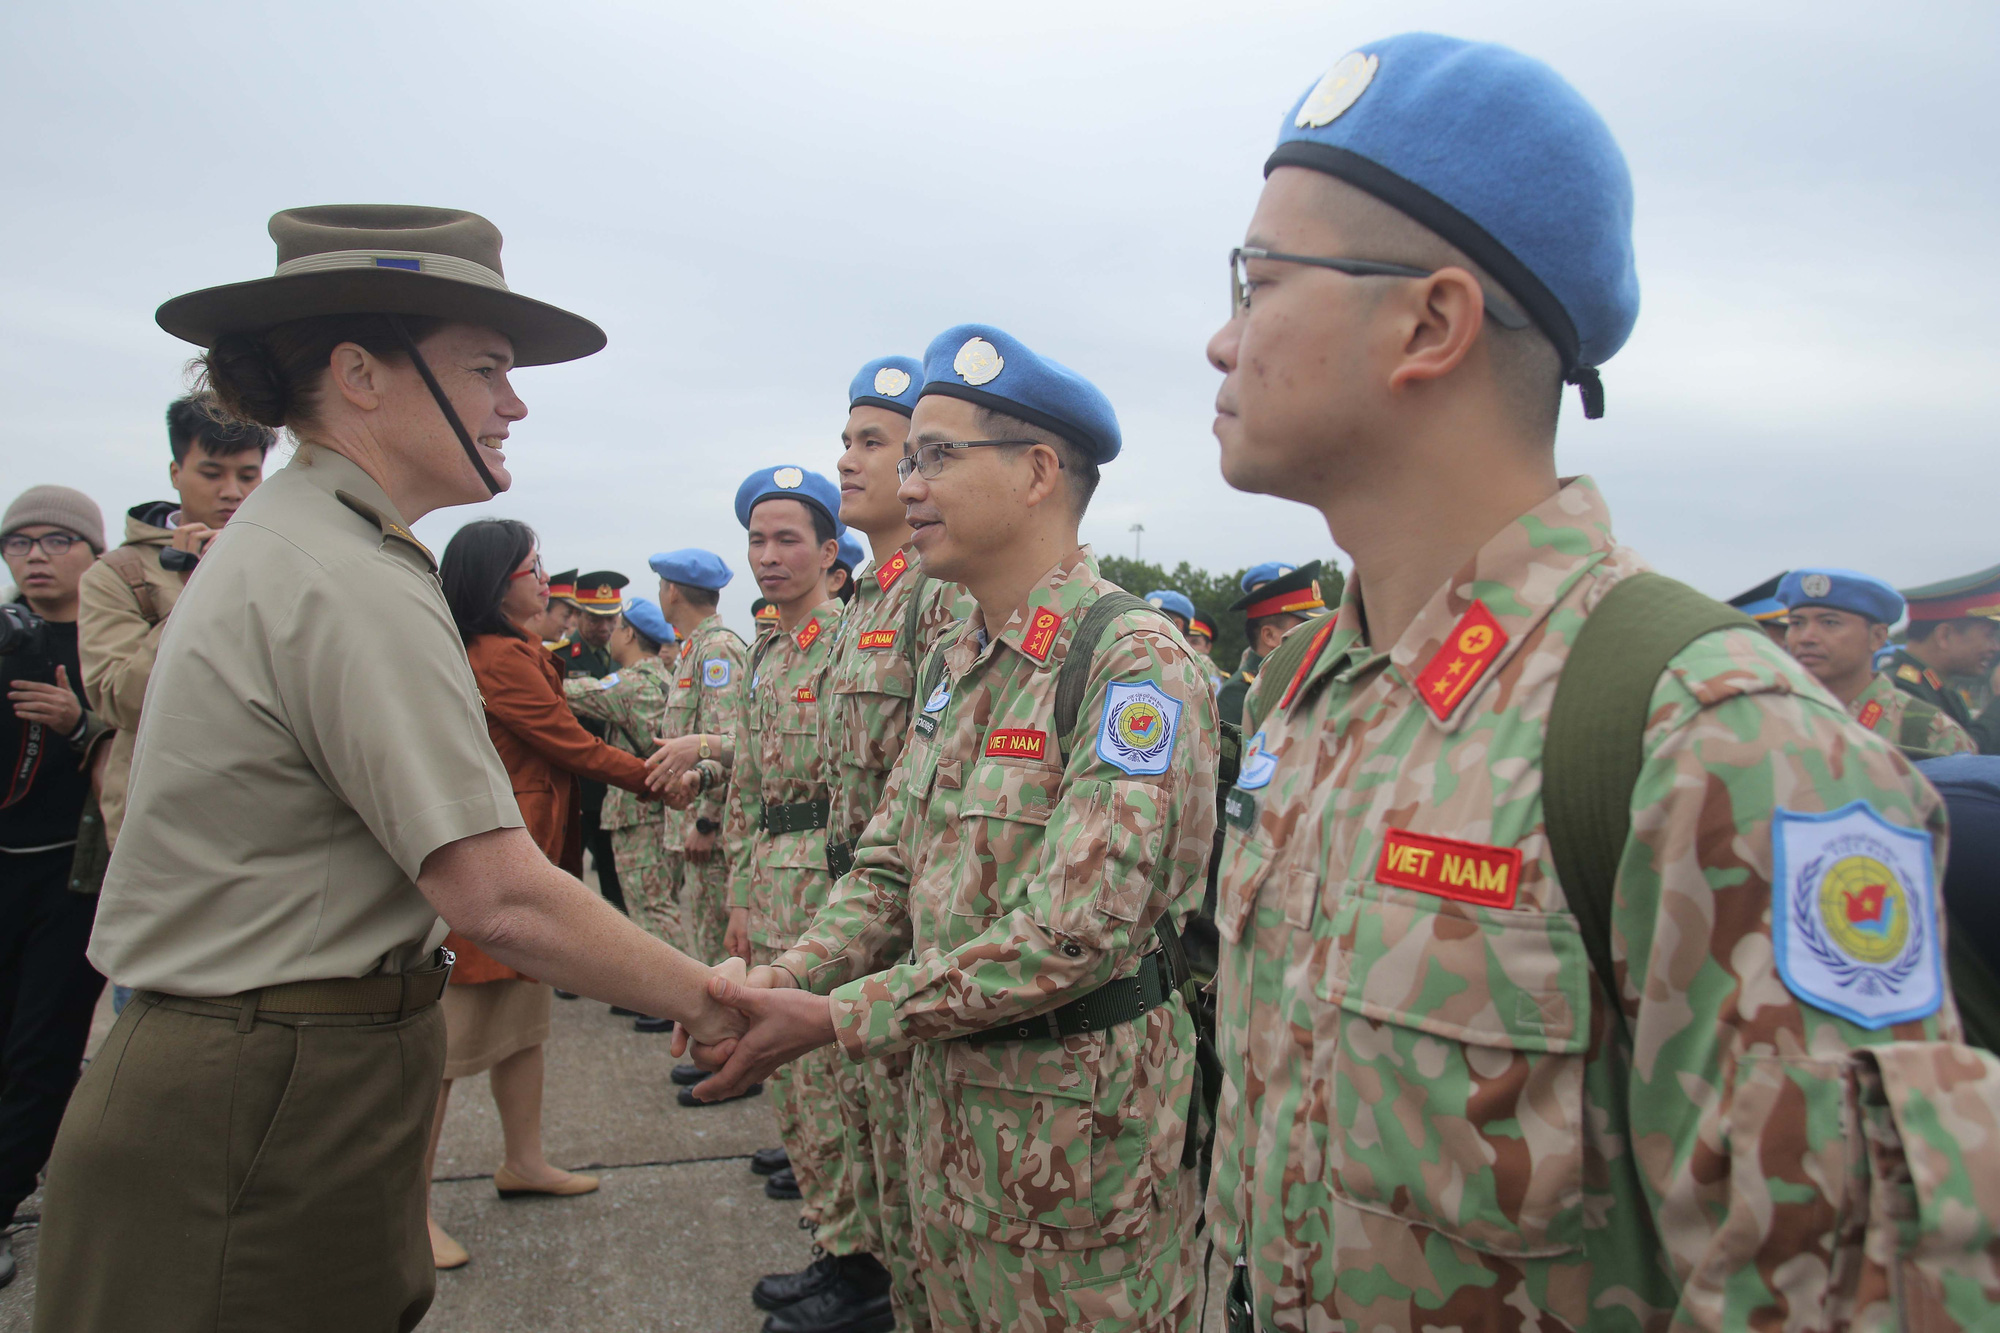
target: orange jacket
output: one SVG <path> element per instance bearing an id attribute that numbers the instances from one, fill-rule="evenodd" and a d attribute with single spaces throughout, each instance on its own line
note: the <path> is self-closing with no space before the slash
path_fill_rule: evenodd
<path id="1" fill-rule="evenodd" d="M 642 760 L 591 735 L 579 724 L 562 694 L 562 670 L 552 654 L 536 642 L 499 634 L 479 635 L 468 647 L 468 657 L 481 695 L 492 742 L 512 780 L 513 791 L 528 833 L 553 863 L 575 875 L 582 872 L 580 776 L 644 794 L 646 769 Z M 451 979 L 455 985 L 524 977 L 487 955 L 455 931 L 446 940 L 459 957 Z"/>

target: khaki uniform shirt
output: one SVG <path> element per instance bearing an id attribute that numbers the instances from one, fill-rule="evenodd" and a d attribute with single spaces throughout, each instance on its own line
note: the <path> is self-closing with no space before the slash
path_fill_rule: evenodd
<path id="1" fill-rule="evenodd" d="M 1084 547 L 1053 567 L 1009 622 L 990 633 L 979 611 L 943 638 L 944 675 L 928 696 L 855 855 L 855 865 L 799 943 L 776 961 L 813 992 L 830 993 L 838 1041 L 854 1060 L 912 1050 L 912 1123 L 926 1126 L 910 1183 L 919 1208 L 931 1219 L 1031 1249 L 1089 1249 L 1178 1222 L 1195 1208 L 1191 1173 L 1180 1169 L 1195 1048 L 1190 1017 L 1176 995 L 1136 1020 L 1061 1040 L 965 1044 L 949 1038 L 1051 1010 L 1139 967 L 1163 911 L 1185 912 L 1200 896 L 1214 831 L 1217 730 L 1212 696 L 1179 636 L 1150 608 L 1114 618 L 1097 651 L 1066 757 L 1054 721 L 1058 672 L 1089 605 L 1113 589 Z"/>
<path id="2" fill-rule="evenodd" d="M 421 966 L 446 930 L 413 881 L 431 851 L 471 835 L 522 825 L 508 776 L 490 742 L 477 688 L 427 550 L 412 536 L 384 493 L 358 466 L 331 450 L 307 447 L 250 497 L 208 549 L 168 623 L 148 688 L 125 822 L 103 889 L 89 956 L 100 971 L 124 984 L 189 996 L 225 995 L 288 982 L 409 971 Z"/>
<path id="3" fill-rule="evenodd" d="M 761 638 L 751 654 L 752 672 L 735 741 L 721 844 L 728 864 L 730 908 L 748 908 L 748 929 L 753 944 L 780 949 L 795 939 L 825 899 L 830 880 L 825 853 L 827 830 L 823 827 L 779 833 L 766 833 L 763 822 L 766 807 L 827 799 L 826 767 L 820 751 L 818 690 L 843 610 L 838 601 L 821 604 L 788 633 L 776 631 Z"/>
<path id="4" fill-rule="evenodd" d="M 856 573 L 856 594 L 842 614 L 821 692 L 822 751 L 831 761 L 829 839 L 853 845 L 880 804 L 889 775 L 907 740 L 917 666 L 949 628 L 972 613 L 977 605 L 960 585 L 923 579 L 914 546 L 905 546 L 877 568 L 871 561 Z M 904 643 L 912 599 L 919 599 L 914 644 Z"/>
<path id="5" fill-rule="evenodd" d="M 107 837 L 114 845 L 122 823 L 135 741 L 147 685 L 166 620 L 185 585 L 184 575 L 163 568 L 159 553 L 171 543 L 171 530 L 143 521 L 136 510 L 127 515 L 125 545 L 140 552 L 158 621 L 149 625 L 135 591 L 119 572 L 102 559 L 86 571 L 80 584 L 79 649 L 83 689 L 92 709 L 116 731 L 99 801 Z"/>
<path id="6" fill-rule="evenodd" d="M 1211 1201 L 1218 1245 L 1247 1256 L 1259 1327 L 1277 1330 L 1480 1328 L 1692 1329 L 1886 1327 L 1894 1291 L 1943 1297 L 1960 1319 L 2000 1293 L 1990 1227 L 2000 1215 L 2000 1065 L 1964 1047 L 1939 962 L 1944 816 L 1938 796 L 1759 630 L 1716 631 L 1682 649 L 1655 686 L 1609 929 L 1619 993 L 1603 994 L 1551 856 L 1541 800 L 1543 738 L 1559 675 L 1579 629 L 1607 590 L 1645 565 L 1611 537 L 1609 513 L 1589 480 L 1578 479 L 1491 538 L 1434 596 L 1395 644 L 1369 643 L 1354 581 L 1307 668 L 1256 685 L 1267 719 L 1249 742 L 1231 805 L 1219 903 L 1222 1094 Z"/>

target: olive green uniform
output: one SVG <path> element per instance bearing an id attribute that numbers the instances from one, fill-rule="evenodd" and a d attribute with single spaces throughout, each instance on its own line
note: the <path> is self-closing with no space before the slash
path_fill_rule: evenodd
<path id="1" fill-rule="evenodd" d="M 36 1327 L 47 1333 L 411 1329 L 429 1307 L 435 1283 L 425 1223 L 424 1155 L 445 1051 L 436 950 L 446 929 L 413 881 L 431 852 L 472 835 L 522 825 L 509 777 L 492 748 L 474 679 L 427 550 L 413 538 L 382 489 L 345 457 L 310 446 L 254 493 L 210 547 L 176 609 L 147 686 L 155 701 L 139 731 L 124 823 L 104 886 L 89 957 L 101 972 L 138 990 L 76 1090 L 51 1160 L 41 1236 Z"/>

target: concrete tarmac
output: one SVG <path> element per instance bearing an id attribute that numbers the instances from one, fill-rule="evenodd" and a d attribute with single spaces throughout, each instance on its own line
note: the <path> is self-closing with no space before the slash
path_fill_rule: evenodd
<path id="1" fill-rule="evenodd" d="M 543 1144 L 552 1163 L 601 1176 L 599 1192 L 567 1199 L 499 1200 L 490 1177 L 503 1158 L 498 1118 L 482 1075 L 455 1084 L 440 1145 L 433 1202 L 440 1224 L 473 1255 L 469 1266 L 439 1275 L 437 1297 L 421 1333 L 654 1333 L 657 1329 L 752 1333 L 765 1319 L 747 1295 L 760 1274 L 799 1268 L 809 1259 L 810 1238 L 797 1229 L 798 1203 L 769 1200 L 746 1164 L 751 1151 L 777 1142 L 772 1114 L 764 1096 L 716 1107 L 683 1108 L 674 1101 L 669 1036 L 636 1033 L 598 1001 L 556 1001 L 547 1057 Z M 33 1302 L 37 1194 L 23 1204 L 14 1240 L 21 1272 L 0 1294 L 0 1333 L 28 1333 Z M 1228 1271 L 1218 1256 L 1206 1327 L 1219 1331 L 1221 1298 Z M 111 1023 L 108 987 L 92 1047 Z"/>

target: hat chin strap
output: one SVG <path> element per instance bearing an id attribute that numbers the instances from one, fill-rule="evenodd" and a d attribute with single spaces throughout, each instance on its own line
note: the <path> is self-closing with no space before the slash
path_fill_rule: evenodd
<path id="1" fill-rule="evenodd" d="M 472 438 L 426 362 L 400 316 L 390 313 L 385 318 L 451 427 L 476 472 L 491 496 L 497 496 L 502 489 L 484 463 Z"/>

